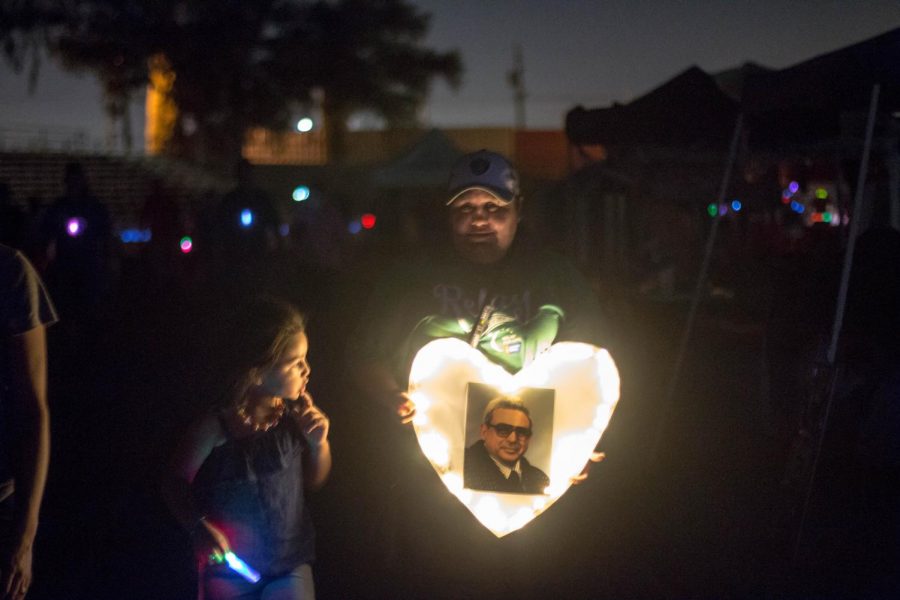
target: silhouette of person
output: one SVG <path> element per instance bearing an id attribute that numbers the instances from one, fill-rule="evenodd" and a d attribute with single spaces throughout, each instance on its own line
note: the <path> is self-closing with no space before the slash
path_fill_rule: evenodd
<path id="1" fill-rule="evenodd" d="M 65 166 L 64 181 L 64 192 L 49 208 L 43 219 L 41 228 L 42 240 L 41 249 L 46 256 L 47 272 L 45 277 L 62 315 L 79 318 L 92 316 L 108 290 L 109 282 L 109 262 L 111 223 L 108 209 L 91 193 L 85 169 L 81 163 L 71 162 Z"/>
<path id="2" fill-rule="evenodd" d="M 252 174 L 252 166 L 246 159 L 240 159 L 235 168 L 236 187 L 224 195 L 216 211 L 215 219 L 224 258 L 228 266 L 240 262 L 262 258 L 274 250 L 278 242 L 280 219 L 271 198 L 265 191 L 254 185 Z"/>
<path id="3" fill-rule="evenodd" d="M 49 460 L 50 430 L 47 397 L 47 352 L 45 328 L 57 320 L 55 310 L 36 271 L 22 253 L 0 244 L 0 510 L 0 593 L 5 598 L 24 598 L 32 579 L 32 551 L 38 524 L 38 515 L 46 480 Z"/>
<path id="4" fill-rule="evenodd" d="M 0 243 L 19 249 L 22 249 L 25 242 L 26 228 L 27 221 L 24 211 L 12 204 L 12 193 L 9 185 L 4 182 L 0 182 Z"/>

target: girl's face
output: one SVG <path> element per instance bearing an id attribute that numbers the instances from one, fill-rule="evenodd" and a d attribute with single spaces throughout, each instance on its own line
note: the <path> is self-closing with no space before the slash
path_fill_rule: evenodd
<path id="1" fill-rule="evenodd" d="M 264 394 L 291 400 L 297 399 L 305 389 L 309 378 L 310 368 L 307 361 L 308 341 L 305 332 L 299 332 L 293 336 L 279 360 L 273 367 L 263 373 L 261 377 L 260 392 Z"/>

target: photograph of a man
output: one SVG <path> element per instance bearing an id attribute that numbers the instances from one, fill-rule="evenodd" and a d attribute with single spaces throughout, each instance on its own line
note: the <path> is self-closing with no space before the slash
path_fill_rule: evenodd
<path id="1" fill-rule="evenodd" d="M 466 449 L 464 459 L 464 487 L 476 490 L 506 493 L 543 494 L 549 483 L 549 478 L 542 470 L 530 464 L 525 455 L 533 434 L 533 424 L 528 408 L 516 397 L 500 395 L 491 400 L 485 408 L 480 429 L 480 439 Z"/>

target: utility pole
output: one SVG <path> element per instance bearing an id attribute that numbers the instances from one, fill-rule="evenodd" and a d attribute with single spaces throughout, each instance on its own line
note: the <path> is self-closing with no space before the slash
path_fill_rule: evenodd
<path id="1" fill-rule="evenodd" d="M 520 43 L 513 46 L 513 69 L 507 73 L 507 80 L 513 92 L 515 111 L 515 128 L 521 130 L 525 129 L 526 125 L 525 103 L 527 95 L 525 90 L 524 77 L 524 65 Z"/>

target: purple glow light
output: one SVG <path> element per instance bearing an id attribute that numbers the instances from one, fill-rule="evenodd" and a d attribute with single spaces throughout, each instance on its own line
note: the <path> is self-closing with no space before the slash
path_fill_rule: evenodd
<path id="1" fill-rule="evenodd" d="M 76 237 L 81 235 L 86 227 L 86 223 L 85 219 L 78 217 L 73 217 L 68 220 L 66 224 L 66 228 L 67 234 L 71 237 Z"/>

